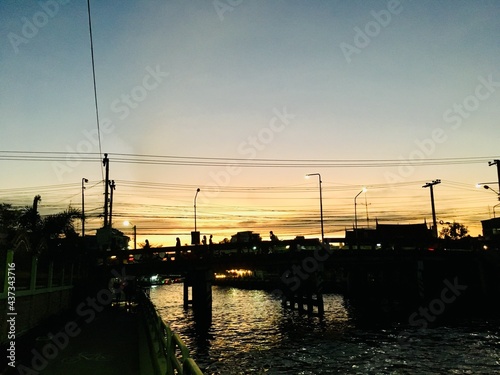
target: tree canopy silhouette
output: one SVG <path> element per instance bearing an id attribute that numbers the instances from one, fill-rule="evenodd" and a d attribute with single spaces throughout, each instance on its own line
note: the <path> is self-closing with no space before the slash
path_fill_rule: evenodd
<path id="1" fill-rule="evenodd" d="M 440 237 L 447 240 L 458 240 L 466 237 L 468 233 L 469 232 L 467 227 L 462 224 L 455 222 L 451 223 L 448 223 L 448 226 L 441 229 L 440 233 Z"/>

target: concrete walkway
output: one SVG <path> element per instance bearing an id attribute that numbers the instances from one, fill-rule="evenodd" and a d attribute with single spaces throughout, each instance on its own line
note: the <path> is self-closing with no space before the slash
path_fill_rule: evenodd
<path id="1" fill-rule="evenodd" d="M 135 307 L 127 308 L 123 305 L 104 308 L 102 311 L 94 310 L 81 311 L 78 317 L 69 317 L 60 319 L 54 324 L 38 328 L 36 333 L 24 338 L 17 343 L 16 353 L 18 364 L 16 370 L 8 367 L 6 374 L 83 375 L 119 375 L 133 375 L 140 374 L 140 352 L 148 349 L 141 347 L 139 330 L 141 322 Z"/>

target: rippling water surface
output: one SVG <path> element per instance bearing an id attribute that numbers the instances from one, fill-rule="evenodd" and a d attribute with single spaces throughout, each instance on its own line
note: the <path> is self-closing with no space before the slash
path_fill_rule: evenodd
<path id="1" fill-rule="evenodd" d="M 280 301 L 265 291 L 213 287 L 213 315 L 212 324 L 208 330 L 199 329 L 194 321 L 191 309 L 183 310 L 182 283 L 152 288 L 151 297 L 162 317 L 182 338 L 190 349 L 192 355 L 206 374 L 391 374 L 500 374 L 500 336 L 499 321 L 463 321 L 438 327 L 423 329 L 399 323 L 381 324 L 361 324 L 351 319 L 343 304 L 342 296 L 325 294 L 325 317 L 321 319 L 300 314 L 282 308 Z"/>

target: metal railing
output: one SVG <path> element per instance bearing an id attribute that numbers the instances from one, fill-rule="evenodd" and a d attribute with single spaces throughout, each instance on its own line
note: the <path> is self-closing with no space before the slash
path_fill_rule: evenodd
<path id="1" fill-rule="evenodd" d="M 150 345 L 151 355 L 152 362 L 155 374 L 160 375 L 203 375 L 203 373 L 193 359 L 190 357 L 189 350 L 178 334 L 173 332 L 168 324 L 164 323 L 150 299 L 141 290 L 140 295 L 140 302 L 144 316 L 144 320 L 147 328 L 147 334 Z"/>

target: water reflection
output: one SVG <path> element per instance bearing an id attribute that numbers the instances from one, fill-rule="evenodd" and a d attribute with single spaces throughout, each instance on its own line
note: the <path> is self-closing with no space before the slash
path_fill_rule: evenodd
<path id="1" fill-rule="evenodd" d="M 500 332 L 497 322 L 475 321 L 423 330 L 400 323 L 391 323 L 363 325 L 352 319 L 344 307 L 342 297 L 335 295 L 325 295 L 325 315 L 324 319 L 299 315 L 296 311 L 284 310 L 280 301 L 267 292 L 213 287 L 213 315 L 212 324 L 208 330 L 200 330 L 194 321 L 191 309 L 183 310 L 182 284 L 155 287 L 150 294 L 164 320 L 183 338 L 197 362 L 206 374 L 368 374 L 438 374 L 497 373 L 500 365 Z"/>

